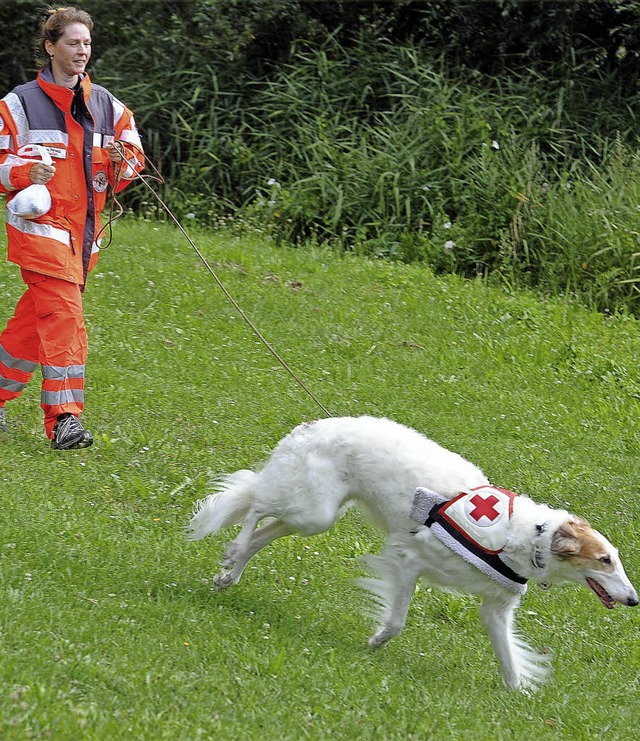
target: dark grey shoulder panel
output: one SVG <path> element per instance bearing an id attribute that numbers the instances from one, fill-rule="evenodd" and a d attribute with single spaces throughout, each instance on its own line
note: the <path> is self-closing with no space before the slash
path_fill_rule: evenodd
<path id="1" fill-rule="evenodd" d="M 65 115 L 46 94 L 35 80 L 16 87 L 13 91 L 19 98 L 27 117 L 28 124 L 30 129 L 57 129 L 66 132 Z M 105 88 L 93 84 L 88 106 L 95 123 L 95 132 L 100 134 L 113 136 L 115 131 L 114 109 L 113 96 Z"/>
<path id="2" fill-rule="evenodd" d="M 23 93 L 35 88 L 40 89 L 39 84 L 38 86 L 37 80 L 32 80 L 20 85 L 14 88 L 12 92 L 20 97 Z"/>
<path id="3" fill-rule="evenodd" d="M 115 131 L 113 96 L 106 89 L 98 85 L 92 85 L 92 90 L 88 106 L 95 122 L 95 132 L 100 134 L 113 136 Z"/>
<path id="4" fill-rule="evenodd" d="M 47 130 L 53 129 L 66 130 L 64 122 L 64 115 L 44 92 L 35 80 L 14 88 L 14 92 L 20 100 L 26 115 L 29 128 Z"/>

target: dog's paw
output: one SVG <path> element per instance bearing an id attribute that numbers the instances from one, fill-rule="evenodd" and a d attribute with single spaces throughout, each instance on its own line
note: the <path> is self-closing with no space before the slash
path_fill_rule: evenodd
<path id="1" fill-rule="evenodd" d="M 217 590 L 221 590 L 227 588 L 236 584 L 238 580 L 234 578 L 233 571 L 223 570 L 217 574 L 213 578 L 213 589 Z"/>
<path id="2" fill-rule="evenodd" d="M 511 690 L 515 690 L 528 697 L 532 697 L 540 690 L 547 680 L 547 674 L 543 677 L 528 675 L 521 675 L 509 681 L 505 678 L 502 679 L 506 688 Z"/>
<path id="3" fill-rule="evenodd" d="M 381 647 L 397 634 L 385 627 L 383 627 L 378 630 L 368 639 L 368 643 L 369 647 L 375 649 Z"/>
<path id="4" fill-rule="evenodd" d="M 510 676 L 503 676 L 504 685 L 510 688 L 515 689 L 529 696 L 536 692 L 548 681 L 551 670 L 552 653 L 541 654 L 537 652 L 521 639 L 517 637 L 515 644 L 514 657 L 516 661 L 516 673 Z"/>

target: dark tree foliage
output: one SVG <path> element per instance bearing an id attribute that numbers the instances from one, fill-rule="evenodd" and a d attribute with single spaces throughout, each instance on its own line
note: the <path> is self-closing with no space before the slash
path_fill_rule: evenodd
<path id="1" fill-rule="evenodd" d="M 586 0 L 460 0 L 456 2 L 441 0 L 426 2 L 412 0 L 405 3 L 386 3 L 390 17 L 389 32 L 396 39 L 409 39 L 443 50 L 451 62 L 494 73 L 520 65 L 563 64 L 575 69 L 576 63 L 581 64 L 585 74 L 598 69 L 609 72 L 617 70 L 637 80 L 640 24 L 640 4 L 636 1 Z"/>
<path id="2" fill-rule="evenodd" d="M 171 67 L 215 62 L 233 78 L 268 74 L 275 64 L 289 58 L 293 42 L 303 40 L 320 43 L 331 33 L 344 44 L 353 43 L 364 31 L 397 41 L 410 40 L 439 54 L 444 52 L 450 62 L 492 73 L 511 66 L 551 63 L 579 67 L 585 75 L 597 70 L 619 73 L 631 86 L 637 83 L 640 60 L 640 0 L 390 0 L 379 2 L 350 0 L 150 0 L 87 0 L 77 4 L 90 12 L 96 21 L 95 52 L 97 59 L 111 49 L 110 59 L 119 59 L 122 77 L 144 73 L 145 69 L 159 65 Z M 0 89 L 7 90 L 34 75 L 32 46 L 45 5 L 38 0 L 14 0 L 0 3 L 0 25 L 3 30 L 3 44 L 0 53 Z"/>
<path id="3" fill-rule="evenodd" d="M 594 134 L 610 136 L 612 130 L 625 132 L 635 129 L 638 74 L 640 67 L 640 0 L 382 0 L 375 2 L 352 0 L 86 0 L 75 3 L 90 12 L 95 20 L 93 56 L 89 70 L 94 80 L 105 85 L 135 110 L 147 153 L 173 187 L 173 203 L 183 194 L 185 204 L 198 195 L 204 201 L 216 199 L 232 208 L 243 205 L 268 149 L 261 135 L 268 112 L 261 109 L 261 94 L 276 80 L 287 92 L 282 70 L 290 72 L 307 52 L 332 56 L 347 84 L 357 76 L 367 94 L 362 103 L 361 122 L 394 104 L 371 60 L 385 67 L 376 50 L 408 45 L 419 52 L 422 64 L 444 64 L 449 76 L 467 80 L 474 73 L 479 85 L 527 70 L 544 86 L 546 79 L 559 85 L 584 126 L 584 100 L 596 97 L 610 113 L 605 129 L 593 126 Z M 41 0 L 1 0 L 0 10 L 3 44 L 0 48 L 0 94 L 35 75 L 33 44 L 45 11 Z M 52 4 L 68 4 L 70 0 L 53 0 Z"/>
<path id="4" fill-rule="evenodd" d="M 637 123 L 640 100 L 640 0 L 136 0 L 83 0 L 76 3 L 92 14 L 95 22 L 91 76 L 134 109 L 148 159 L 165 177 L 162 193 L 178 217 L 194 214 L 202 223 L 215 223 L 237 213 L 288 241 L 302 243 L 310 237 L 392 259 L 427 260 L 436 270 L 507 275 L 509 282 L 585 292 L 602 305 L 637 305 Z M 33 46 L 44 11 L 42 0 L 0 0 L 0 95 L 35 75 Z M 155 214 L 156 202 L 142 186 L 126 190 L 125 204 L 143 215 Z"/>

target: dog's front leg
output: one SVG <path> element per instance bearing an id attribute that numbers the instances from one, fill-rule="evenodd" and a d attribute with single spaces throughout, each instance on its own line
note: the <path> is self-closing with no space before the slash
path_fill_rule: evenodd
<path id="1" fill-rule="evenodd" d="M 549 657 L 538 654 L 522 639 L 514 633 L 514 621 L 515 611 L 521 598 L 515 595 L 513 597 L 496 600 L 485 598 L 480 607 L 480 619 L 488 634 L 501 667 L 503 682 L 506 687 L 528 692 L 533 691 L 544 682 L 548 672 Z"/>
<path id="2" fill-rule="evenodd" d="M 360 583 L 374 595 L 378 604 L 382 609 L 379 617 L 381 625 L 368 641 L 368 645 L 373 648 L 380 647 L 403 630 L 417 581 L 421 570 L 419 561 L 411 552 L 398 545 L 389 545 L 381 555 L 369 558 L 368 562 L 378 573 L 379 579 L 363 579 Z"/>
<path id="3" fill-rule="evenodd" d="M 519 597 L 515 597 L 499 602 L 485 598 L 480 607 L 479 613 L 481 621 L 489 636 L 495 652 L 501 666 L 504 686 L 517 689 L 520 684 L 519 672 L 513 650 L 513 633 L 514 613 L 519 603 Z"/>

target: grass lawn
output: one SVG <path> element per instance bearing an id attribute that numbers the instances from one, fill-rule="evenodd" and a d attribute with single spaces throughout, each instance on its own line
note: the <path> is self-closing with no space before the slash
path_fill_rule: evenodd
<path id="1" fill-rule="evenodd" d="M 215 739 L 220 740 L 395 739 L 627 739 L 640 714 L 640 610 L 605 611 L 592 593 L 572 586 L 544 592 L 532 585 L 519 613 L 519 624 L 535 646 L 555 652 L 553 681 L 532 698 L 503 690 L 497 663 L 477 619 L 477 601 L 418 588 L 405 632 L 377 653 L 365 646 L 373 626 L 362 616 L 352 578 L 360 573 L 358 557 L 381 546 L 381 537 L 353 510 L 331 532 L 313 539 L 291 538 L 273 545 L 253 560 L 238 588 L 212 593 L 211 578 L 230 532 L 213 540 L 187 543 L 182 531 L 211 474 L 259 465 L 278 440 L 296 424 L 323 414 L 263 348 L 173 226 L 122 220 L 89 283 L 85 298 L 90 345 L 85 423 L 97 440 L 89 450 L 63 453 L 50 450 L 41 426 L 38 373 L 22 398 L 6 407 L 11 433 L 0 435 L 0 739 Z M 382 414 L 414 427 L 479 464 L 494 483 L 583 515 L 620 546 L 631 579 L 640 583 L 638 540 L 640 341 L 636 320 L 598 316 L 565 301 L 546 301 L 529 294 L 511 295 L 478 282 L 433 277 L 426 268 L 340 257 L 328 251 L 280 248 L 258 234 L 193 232 L 197 243 L 244 310 L 333 415 Z M 15 265 L 0 264 L 0 322 L 3 326 L 23 288 Z"/>

